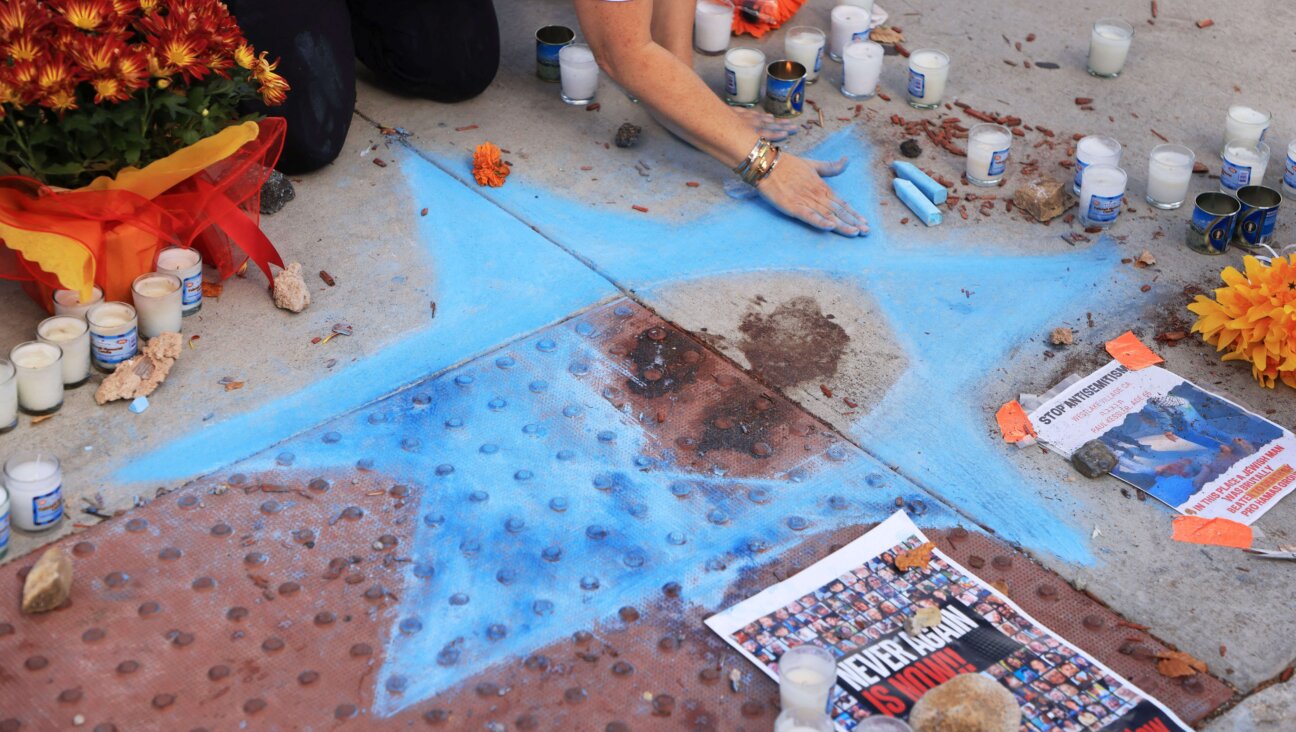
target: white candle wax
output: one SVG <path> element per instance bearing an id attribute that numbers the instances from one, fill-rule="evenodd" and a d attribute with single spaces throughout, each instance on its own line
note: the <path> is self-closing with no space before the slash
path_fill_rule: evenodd
<path id="1" fill-rule="evenodd" d="M 719 55 L 727 49 L 730 41 L 734 12 L 733 6 L 728 2 L 718 2 L 714 0 L 698 0 L 695 10 L 695 49 L 706 55 Z"/>
<path id="2" fill-rule="evenodd" d="M 1107 78 L 1115 77 L 1120 74 L 1126 61 L 1133 34 L 1132 26 L 1119 19 L 1107 19 L 1096 22 L 1092 28 L 1088 61 L 1089 74 Z"/>
<path id="3" fill-rule="evenodd" d="M 91 309 L 86 315 L 91 334 L 92 363 L 98 368 L 111 371 L 118 364 L 136 355 L 138 348 L 137 318 L 135 309 L 126 303 L 108 302 Z"/>
<path id="4" fill-rule="evenodd" d="M 836 663 L 832 654 L 825 649 L 811 645 L 801 645 L 790 649 L 779 657 L 777 670 L 779 680 L 781 704 L 783 710 L 811 719 L 824 714 L 828 701 L 830 692 L 836 681 Z"/>
<path id="5" fill-rule="evenodd" d="M 833 732 L 834 728 L 832 721 L 826 713 L 821 712 L 817 715 L 811 716 L 791 710 L 783 710 L 776 719 L 774 725 L 774 732 Z"/>
<path id="6" fill-rule="evenodd" d="M 847 45 L 843 53 L 843 94 L 851 98 L 869 98 L 875 94 L 881 72 L 884 52 L 880 45 L 871 41 L 853 41 Z"/>
<path id="7" fill-rule="evenodd" d="M 1127 179 L 1126 172 L 1112 165 L 1095 164 L 1088 167 L 1083 178 L 1080 195 L 1080 215 L 1082 223 L 1086 226 L 1108 227 L 1115 221 L 1121 210 Z"/>
<path id="8" fill-rule="evenodd" d="M 1181 145 L 1166 144 L 1155 147 L 1149 157 L 1148 189 L 1146 199 L 1149 204 L 1162 209 L 1171 209 L 1178 208 L 1186 198 L 1192 173 L 1195 156 L 1191 150 Z"/>
<path id="9" fill-rule="evenodd" d="M 1245 105 L 1234 105 L 1229 108 L 1226 118 L 1224 141 L 1257 142 L 1262 141 L 1269 127 L 1271 120 L 1270 114 Z"/>
<path id="10" fill-rule="evenodd" d="M 137 277 L 132 286 L 133 299 L 139 323 L 140 337 L 151 339 L 165 332 L 180 332 L 182 327 L 183 309 L 183 288 L 180 279 L 174 275 L 162 273 L 151 273 Z"/>
<path id="11" fill-rule="evenodd" d="M 1258 185 L 1262 183 L 1267 167 L 1269 155 L 1269 146 L 1263 142 L 1247 142 L 1231 141 L 1225 145 L 1220 178 L 1221 192 L 1234 193 L 1239 189 L 1248 185 Z"/>
<path id="12" fill-rule="evenodd" d="M 817 80 L 821 68 L 826 36 L 820 29 L 804 26 L 790 28 L 784 40 L 785 57 L 789 60 L 802 64 L 806 69 L 806 83 L 812 83 Z"/>
<path id="13" fill-rule="evenodd" d="M 834 7 L 830 15 L 831 20 L 829 42 L 829 55 L 834 60 L 841 62 L 846 45 L 857 38 L 861 40 L 867 40 L 870 21 L 870 13 L 862 8 L 854 5 L 847 4 Z"/>
<path id="14" fill-rule="evenodd" d="M 0 434 L 10 431 L 16 426 L 18 409 L 16 369 L 7 359 L 0 358 Z"/>
<path id="15" fill-rule="evenodd" d="M 726 101 L 731 104 L 743 106 L 753 106 L 759 101 L 762 81 L 765 70 L 765 56 L 760 50 L 749 48 L 734 48 L 727 52 L 724 60 L 726 79 Z"/>
<path id="16" fill-rule="evenodd" d="M 934 108 L 938 106 L 944 92 L 949 68 L 949 57 L 939 50 L 924 49 L 912 52 L 909 58 L 909 78 L 907 91 L 910 105 L 920 108 Z"/>
<path id="17" fill-rule="evenodd" d="M 10 359 L 17 371 L 17 393 L 19 406 L 23 411 L 34 414 L 45 414 L 55 411 L 61 407 L 64 395 L 61 348 L 57 345 L 35 341 L 30 341 L 14 347 L 10 353 Z"/>
<path id="18" fill-rule="evenodd" d="M 839 0 L 840 4 L 860 7 L 871 15 L 874 4 L 874 0 Z"/>
<path id="19" fill-rule="evenodd" d="M 1284 167 L 1284 171 L 1282 187 L 1284 194 L 1290 197 L 1296 197 L 1296 139 L 1289 144 L 1287 152 L 1287 156 Z"/>
<path id="20" fill-rule="evenodd" d="M 76 386 L 84 382 L 90 375 L 90 337 L 88 325 L 84 319 L 76 316 L 62 316 L 56 315 L 41 322 L 37 329 L 38 340 L 60 346 L 63 351 L 62 368 L 64 386 Z"/>
<path id="21" fill-rule="evenodd" d="M 562 48 L 559 53 L 561 92 L 563 100 L 570 104 L 582 105 L 590 103 L 596 94 L 599 76 L 599 68 L 592 52 L 586 44 L 571 44 Z"/>
<path id="22" fill-rule="evenodd" d="M 198 252 L 192 249 L 177 247 L 168 247 L 159 254 L 157 262 L 157 271 L 175 275 L 182 281 L 183 291 L 182 303 L 184 316 L 192 315 L 201 309 L 203 297 L 202 282 L 202 259 Z"/>
<path id="23" fill-rule="evenodd" d="M 92 307 L 103 302 L 104 296 L 102 289 L 94 285 L 91 299 L 83 304 L 80 300 L 79 293 L 71 290 L 56 290 L 53 295 L 54 311 L 56 315 L 71 315 L 84 318 L 87 311 Z"/>
<path id="24" fill-rule="evenodd" d="M 14 527 L 27 531 L 44 531 L 57 525 L 63 515 L 61 467 L 57 458 L 37 453 L 19 453 L 8 459 L 4 466 L 4 479 L 10 502 L 11 520 Z"/>
<path id="25" fill-rule="evenodd" d="M 1012 135 L 1009 129 L 1001 125 L 991 124 L 979 124 L 972 127 L 969 133 L 966 160 L 966 175 L 969 181 L 976 185 L 996 185 L 1003 177 L 1010 152 Z"/>
<path id="26" fill-rule="evenodd" d="M 1079 194 L 1084 169 L 1089 165 L 1100 164 L 1118 166 L 1122 153 L 1122 147 L 1120 143 L 1111 137 L 1096 135 L 1089 135 L 1081 139 L 1076 145 L 1075 173 L 1073 179 L 1073 193 Z"/>

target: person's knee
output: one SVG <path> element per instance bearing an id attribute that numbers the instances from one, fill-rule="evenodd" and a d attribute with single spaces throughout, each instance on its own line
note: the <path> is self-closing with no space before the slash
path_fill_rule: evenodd
<path id="1" fill-rule="evenodd" d="M 402 92 L 444 102 L 456 102 L 474 97 L 486 89 L 493 80 L 498 69 L 500 49 L 498 25 L 492 3 L 487 0 L 348 0 L 352 16 L 352 25 L 357 57 L 383 81 Z"/>

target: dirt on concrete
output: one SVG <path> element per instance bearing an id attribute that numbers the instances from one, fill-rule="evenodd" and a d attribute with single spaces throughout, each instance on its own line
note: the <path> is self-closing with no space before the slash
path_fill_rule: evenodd
<path id="1" fill-rule="evenodd" d="M 764 382 L 779 389 L 805 382 L 830 379 L 837 373 L 838 365 L 850 341 L 845 329 L 830 316 L 824 314 L 818 301 L 808 296 L 796 296 L 780 304 L 770 313 L 753 310 L 744 316 L 738 328 L 744 339 L 738 345 L 755 372 Z"/>

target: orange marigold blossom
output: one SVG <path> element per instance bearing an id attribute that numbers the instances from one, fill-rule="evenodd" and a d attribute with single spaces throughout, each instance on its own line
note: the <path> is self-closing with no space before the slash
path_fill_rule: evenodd
<path id="1" fill-rule="evenodd" d="M 77 71 L 69 60 L 60 54 L 42 61 L 37 67 L 36 86 L 43 91 L 49 92 L 71 86 L 79 80 Z"/>
<path id="2" fill-rule="evenodd" d="M 493 187 L 501 187 L 512 170 L 500 159 L 501 151 L 499 147 L 489 142 L 484 142 L 476 147 L 473 158 L 473 177 L 480 186 Z"/>
<path id="3" fill-rule="evenodd" d="M 0 4 L 0 31 L 7 35 L 20 33 L 33 32 L 45 25 L 50 19 L 50 12 L 45 6 L 35 0 L 6 0 Z"/>
<path id="4" fill-rule="evenodd" d="M 1218 352 L 1224 352 L 1223 361 L 1241 360 L 1251 363 L 1253 376 L 1263 387 L 1272 388 L 1278 380 L 1296 389 L 1296 254 L 1289 257 L 1276 257 L 1267 265 L 1251 255 L 1244 258 L 1244 273 L 1230 266 L 1220 273 L 1225 286 L 1215 290 L 1214 299 L 1199 294 L 1187 309 L 1199 316 L 1191 331 L 1200 333 L 1206 342 L 1216 346 Z"/>
<path id="5" fill-rule="evenodd" d="M 35 61 L 46 52 L 45 46 L 32 35 L 28 34 L 18 36 L 4 46 L 5 53 L 16 62 Z"/>
<path id="6" fill-rule="evenodd" d="M 50 3 L 66 23 L 75 28 L 85 31 L 95 31 L 106 25 L 116 14 L 109 0 L 50 0 Z"/>

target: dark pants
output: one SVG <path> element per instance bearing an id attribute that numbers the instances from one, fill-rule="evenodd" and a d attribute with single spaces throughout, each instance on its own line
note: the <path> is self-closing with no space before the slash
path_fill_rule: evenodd
<path id="1" fill-rule="evenodd" d="M 292 87 L 284 104 L 271 109 L 255 103 L 248 109 L 288 118 L 287 138 L 278 168 L 287 173 L 310 172 L 331 163 L 342 150 L 355 104 L 356 58 L 365 64 L 383 85 L 396 92 L 448 103 L 466 100 L 479 94 L 491 83 L 497 71 L 500 53 L 498 24 L 491 0 L 226 0 L 245 34 L 257 50 L 282 59 L 278 71 Z"/>

